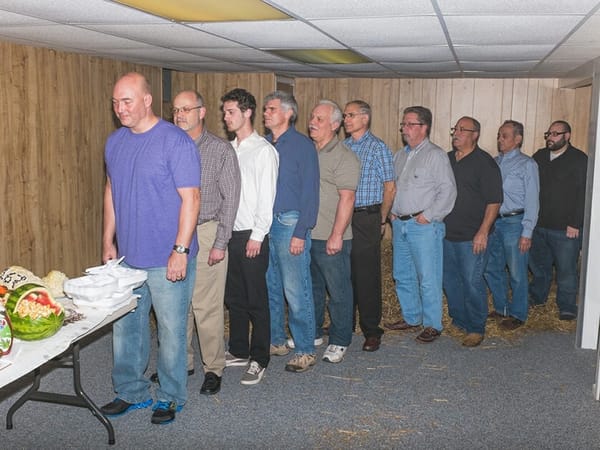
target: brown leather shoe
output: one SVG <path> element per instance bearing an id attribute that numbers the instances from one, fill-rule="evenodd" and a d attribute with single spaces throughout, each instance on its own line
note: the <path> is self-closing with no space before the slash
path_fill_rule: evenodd
<path id="1" fill-rule="evenodd" d="M 417 341 L 423 343 L 430 343 L 437 339 L 441 334 L 441 331 L 438 330 L 432 327 L 426 327 L 416 338 Z"/>
<path id="2" fill-rule="evenodd" d="M 418 329 L 422 325 L 413 325 L 409 324 L 403 319 L 400 320 L 396 322 L 384 324 L 384 327 L 390 330 L 405 331 L 410 331 Z"/>
<path id="3" fill-rule="evenodd" d="M 479 346 L 482 342 L 484 338 L 485 337 L 481 334 L 477 333 L 468 333 L 466 337 L 462 340 L 462 345 L 466 347 L 474 347 Z"/>
<path id="4" fill-rule="evenodd" d="M 372 352 L 376 351 L 379 349 L 381 342 L 381 337 L 376 336 L 372 336 L 366 338 L 362 348 L 363 351 Z"/>
<path id="5" fill-rule="evenodd" d="M 499 327 L 504 330 L 508 331 L 512 331 L 515 330 L 520 327 L 524 324 L 524 322 L 516 318 L 512 317 L 507 317 L 500 322 Z"/>

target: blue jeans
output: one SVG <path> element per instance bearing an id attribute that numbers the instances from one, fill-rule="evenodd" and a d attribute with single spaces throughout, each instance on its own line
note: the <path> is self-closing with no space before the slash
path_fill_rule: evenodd
<path id="1" fill-rule="evenodd" d="M 449 314 L 452 319 L 453 324 L 469 333 L 484 334 L 488 311 L 487 292 L 484 276 L 489 248 L 484 252 L 477 254 L 473 253 L 473 241 L 454 242 L 444 239 L 443 251 L 444 259 L 443 282 L 447 300 Z"/>
<path id="2" fill-rule="evenodd" d="M 528 258 L 529 252 L 523 253 L 519 250 L 519 242 L 522 232 L 522 215 L 496 219 L 495 230 L 489 238 L 488 249 L 489 254 L 485 277 L 493 297 L 494 309 L 504 316 L 511 316 L 525 322 L 528 314 Z M 509 285 L 512 292 L 512 298 L 509 303 L 508 292 Z M 505 271 L 508 266 L 508 273 Z"/>
<path id="3" fill-rule="evenodd" d="M 422 324 L 426 327 L 432 327 L 438 331 L 442 331 L 442 243 L 445 233 L 445 223 L 435 221 L 428 224 L 418 224 L 415 219 L 404 221 L 395 218 L 392 222 L 393 232 L 393 274 L 396 284 L 396 291 L 404 320 L 411 325 L 417 325 Z"/>
<path id="4" fill-rule="evenodd" d="M 326 240 L 313 240 L 311 252 L 311 271 L 313 286 L 313 294 L 315 306 L 316 328 L 316 336 L 323 336 L 322 328 L 324 319 L 326 293 L 329 293 L 329 300 L 328 309 L 331 322 L 329 329 L 329 345 L 349 346 L 352 340 L 353 316 L 353 293 L 351 279 L 350 255 L 352 246 L 352 240 L 344 240 L 342 250 L 334 255 L 327 255 L 326 250 Z"/>
<path id="5" fill-rule="evenodd" d="M 271 343 L 275 345 L 285 344 L 287 336 L 285 330 L 285 299 L 288 304 L 288 322 L 295 346 L 295 353 L 300 354 L 315 354 L 314 343 L 315 317 L 310 266 L 311 239 L 309 234 L 305 242 L 304 251 L 298 255 L 291 255 L 290 250 L 290 244 L 299 216 L 298 210 L 274 214 L 273 220 L 269 235 L 269 266 L 267 272 L 267 283 L 270 313 Z"/>
<path id="6" fill-rule="evenodd" d="M 553 275 L 553 263 L 556 267 L 556 278 L 557 290 L 556 301 L 560 312 L 577 313 L 576 299 L 578 284 L 578 274 L 577 267 L 581 244 L 581 232 L 579 238 L 573 239 L 566 237 L 566 230 L 558 230 L 536 227 L 534 230 L 529 260 L 529 267 L 534 275 L 529 287 L 529 293 L 531 304 L 544 304 L 547 299 Z"/>
<path id="7" fill-rule="evenodd" d="M 113 357 L 114 365 L 112 373 L 113 386 L 118 397 L 130 403 L 138 403 L 150 398 L 149 390 L 151 382 L 143 375 L 149 363 L 150 340 L 149 313 L 152 306 L 156 314 L 159 346 L 158 350 L 157 371 L 160 381 L 156 393 L 158 401 L 174 402 L 179 406 L 183 406 L 187 399 L 187 369 L 186 340 L 187 318 L 196 274 L 196 258 L 189 258 L 186 277 L 183 281 L 173 282 L 166 279 L 166 267 L 146 269 L 149 279 L 139 288 L 134 290 L 134 294 L 140 295 L 136 309 L 115 322 L 113 326 Z"/>

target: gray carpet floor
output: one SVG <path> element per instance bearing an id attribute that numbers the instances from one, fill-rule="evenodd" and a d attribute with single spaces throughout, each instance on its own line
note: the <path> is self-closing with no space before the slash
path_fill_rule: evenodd
<path id="1" fill-rule="evenodd" d="M 244 368 L 226 368 L 221 392 L 213 397 L 198 394 L 203 378 L 201 367 L 196 362 L 196 374 L 189 378 L 189 401 L 172 424 L 159 426 L 150 424 L 151 409 L 139 410 L 112 420 L 116 435 L 116 445 L 108 446 L 106 430 L 87 409 L 35 402 L 27 402 L 14 416 L 14 429 L 6 430 L 5 419 L 8 408 L 28 386 L 25 378 L 0 389 L 0 449 L 79 449 L 114 448 L 133 449 L 196 448 L 205 449 L 414 448 L 452 449 L 600 449 L 600 405 L 592 396 L 597 352 L 575 349 L 573 334 L 544 333 L 527 335 L 517 341 L 487 340 L 478 348 L 466 349 L 455 339 L 445 335 L 430 345 L 415 343 L 414 334 L 387 333 L 384 337 L 381 349 L 373 354 L 361 351 L 363 336 L 356 335 L 342 364 L 319 362 L 311 371 L 301 374 L 285 373 L 284 366 L 289 357 L 273 357 L 262 383 L 247 388 L 239 383 Z M 111 333 L 105 331 L 86 340 L 81 352 L 83 387 L 98 406 L 112 400 L 111 369 Z M 71 393 L 71 374 L 64 369 L 46 370 L 41 388 Z"/>

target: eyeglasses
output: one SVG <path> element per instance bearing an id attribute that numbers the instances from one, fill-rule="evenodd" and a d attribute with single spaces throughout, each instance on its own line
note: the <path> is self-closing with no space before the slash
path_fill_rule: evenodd
<path id="1" fill-rule="evenodd" d="M 180 112 L 182 112 L 186 114 L 193 110 L 198 109 L 203 107 L 203 105 L 199 105 L 201 106 L 189 107 L 191 106 L 186 106 L 179 108 L 172 108 L 171 111 L 173 115 L 174 116 Z"/>
<path id="2" fill-rule="evenodd" d="M 401 123 L 400 124 L 400 129 L 405 128 L 425 125 L 424 123 L 410 122 L 403 122 Z"/>
<path id="3" fill-rule="evenodd" d="M 459 131 L 462 132 L 476 132 L 478 131 L 474 129 L 470 129 L 462 127 L 453 127 L 451 128 L 450 129 L 450 134 L 452 135 Z"/>
<path id="4" fill-rule="evenodd" d="M 544 134 L 544 138 L 546 139 L 551 136 L 554 137 L 556 137 L 568 133 L 568 131 L 559 132 L 555 131 L 551 131 L 553 132 L 545 132 Z"/>
<path id="5" fill-rule="evenodd" d="M 351 113 L 346 113 L 342 114 L 343 119 L 349 118 L 352 119 L 357 116 L 366 114 L 363 112 L 349 112 Z"/>

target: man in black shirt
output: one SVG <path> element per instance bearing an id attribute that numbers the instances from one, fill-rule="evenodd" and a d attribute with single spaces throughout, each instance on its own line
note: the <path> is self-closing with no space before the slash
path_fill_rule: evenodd
<path id="1" fill-rule="evenodd" d="M 538 164 L 540 179 L 540 208 L 538 222 L 533 234 L 529 263 L 533 278 L 529 286 L 530 305 L 543 305 L 547 299 L 552 279 L 552 265 L 556 266 L 557 299 L 560 320 L 574 320 L 577 314 L 576 298 L 578 282 L 577 264 L 581 245 L 581 232 L 583 224 L 587 165 L 587 155 L 570 145 L 571 127 L 567 122 L 559 120 L 552 123 L 544 136 L 546 140 L 546 147 L 537 151 L 533 157 Z"/>
<path id="2" fill-rule="evenodd" d="M 480 123 L 472 117 L 462 117 L 451 130 L 453 150 L 448 154 L 457 185 L 457 197 L 452 211 L 444 220 L 446 228 L 443 251 L 443 285 L 446 295 L 449 313 L 453 325 L 467 333 L 462 343 L 469 348 L 477 346 L 483 341 L 488 311 L 487 292 L 484 277 L 488 256 L 488 237 L 491 233 L 503 199 L 502 180 L 500 170 L 493 158 L 479 147 Z"/>

